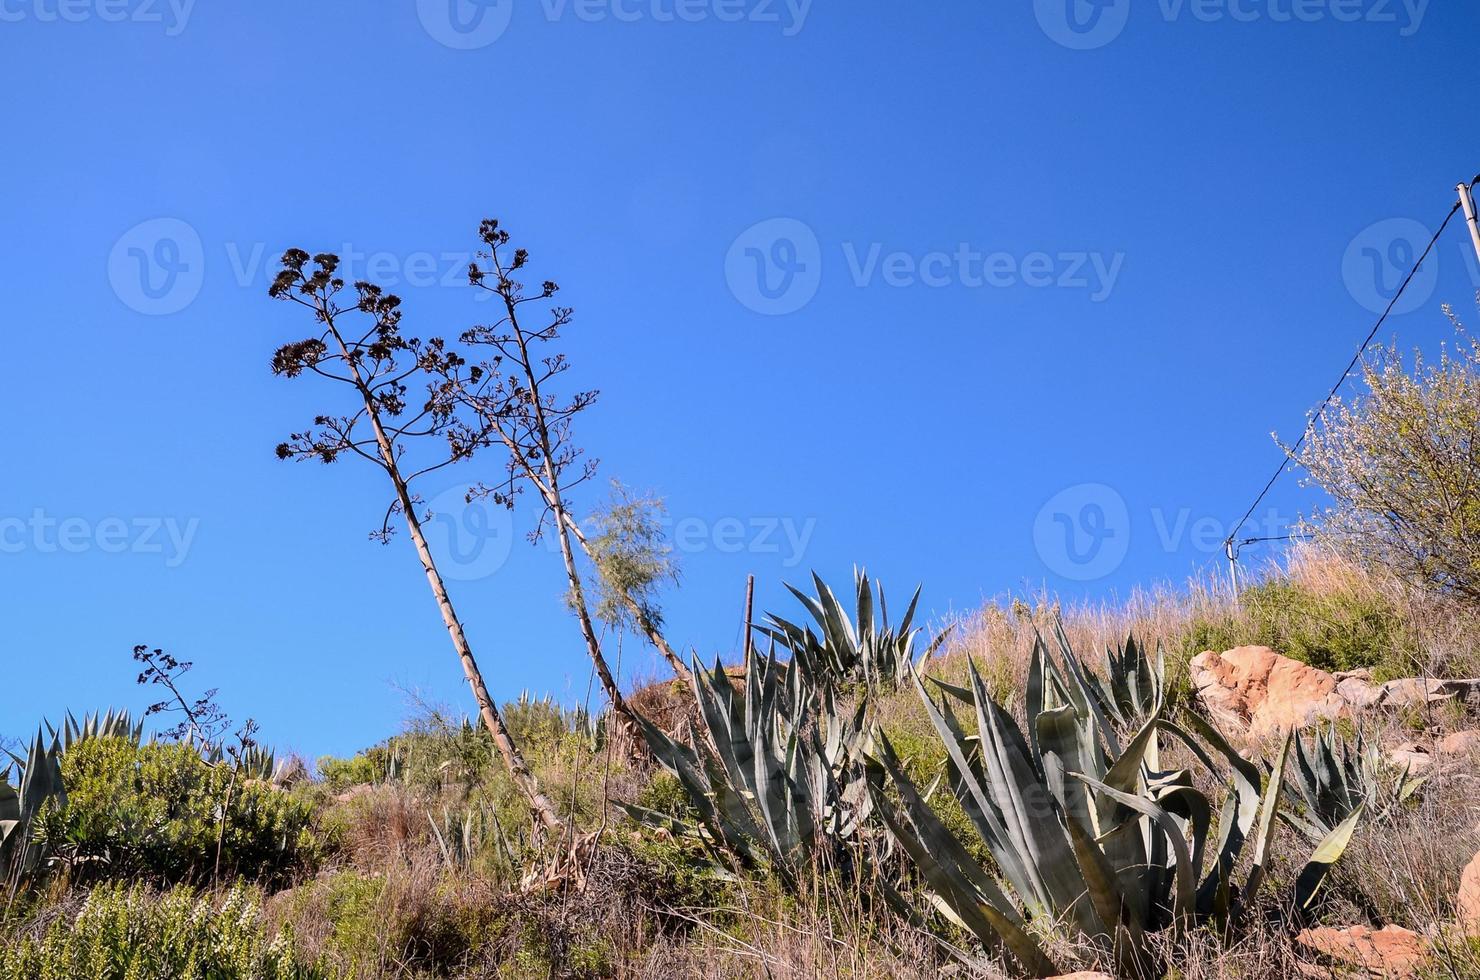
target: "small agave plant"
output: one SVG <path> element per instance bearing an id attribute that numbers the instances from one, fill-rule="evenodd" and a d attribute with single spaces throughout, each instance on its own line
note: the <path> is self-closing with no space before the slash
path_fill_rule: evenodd
<path id="1" fill-rule="evenodd" d="M 864 706 L 851 715 L 840 711 L 831 685 L 798 664 L 778 663 L 773 645 L 769 657 L 751 657 L 740 690 L 718 662 L 708 671 L 695 659 L 691 679 L 699 711 L 702 736 L 697 747 L 683 744 L 639 716 L 647 744 L 659 763 L 677 778 L 697 818 L 692 821 L 630 805 L 624 809 L 641 824 L 702 842 L 725 865 L 770 869 L 793 887 L 806 869 L 820 864 L 845 867 L 870 806 L 860 761 L 865 747 Z"/>
<path id="2" fill-rule="evenodd" d="M 1319 841 L 1360 809 L 1379 819 L 1407 800 L 1425 783 L 1425 777 L 1411 775 L 1407 765 L 1398 770 L 1388 763 L 1375 739 L 1369 739 L 1359 730 L 1351 740 L 1343 738 L 1333 726 L 1317 727 L 1310 738 L 1295 738 L 1295 766 L 1291 782 L 1298 807 L 1282 810 L 1279 817 L 1307 838 Z"/>
<path id="3" fill-rule="evenodd" d="M 1122 728 L 1129 728 L 1150 716 L 1165 699 L 1165 652 L 1159 645 L 1154 658 L 1148 655 L 1146 648 L 1131 634 L 1123 645 L 1106 650 L 1107 679 L 1102 682 L 1097 675 L 1089 674 L 1097 686 L 1103 707 Z M 1072 655 L 1061 624 L 1056 624 L 1056 632 L 1066 659 Z"/>
<path id="4" fill-rule="evenodd" d="M 66 796 L 60 764 L 63 749 L 56 737 L 46 739 L 38 729 L 25 758 L 12 755 L 13 764 L 7 768 L 17 776 L 14 786 L 7 777 L 0 780 L 0 872 L 7 892 L 13 896 L 21 882 L 34 872 L 44 856 L 44 848 L 34 840 L 33 825 L 49 800 L 65 806 Z"/>
<path id="5" fill-rule="evenodd" d="M 945 694 L 938 703 L 917 673 L 912 681 L 949 758 L 948 784 L 995 861 L 996 869 L 985 868 L 946 827 L 906 773 L 887 738 L 879 734 L 866 773 L 877 813 L 917 870 L 938 912 L 994 953 L 1005 953 L 1026 976 L 1059 975 L 1044 941 L 1051 934 L 1099 946 L 1121 975 L 1140 977 L 1160 976 L 1147 934 L 1207 924 L 1226 931 L 1253 904 L 1266 874 L 1289 741 L 1267 780 L 1257 764 L 1239 755 L 1209 723 L 1189 712 L 1185 728 L 1167 719 L 1161 703 L 1122 746 L 1098 697 L 1103 690 L 1076 661 L 1059 670 L 1040 641 L 1035 647 L 1026 694 L 1029 729 L 1026 736 L 1009 713 L 989 696 L 973 663 L 967 689 L 941 686 Z M 1161 732 L 1177 737 L 1209 771 L 1219 757 L 1232 777 L 1226 797 L 1218 807 L 1195 787 L 1191 771 L 1162 769 L 1158 741 Z M 1361 813 L 1360 808 L 1321 841 L 1295 884 L 1294 906 L 1309 909 L 1331 865 L 1346 847 Z M 1252 868 L 1243 882 L 1235 881 L 1235 865 L 1252 841 Z M 970 735 L 950 704 L 961 700 L 970 711 L 977 734 Z M 970 957 L 948 944 L 947 950 L 970 962 Z"/>
<path id="6" fill-rule="evenodd" d="M 774 615 L 768 617 L 770 625 L 757 628 L 788 651 L 794 661 L 803 664 L 812 676 L 843 681 L 862 681 L 870 687 L 892 689 L 908 680 L 910 670 L 917 660 L 915 641 L 921 630 L 911 628 L 921 590 L 917 588 L 897 628 L 891 627 L 882 583 L 871 582 L 865 571 L 855 570 L 855 604 L 851 609 L 845 606 L 819 576 L 812 574 L 817 594 L 814 598 L 791 586 L 786 586 L 808 610 L 817 627 L 816 633 L 810 625 L 799 625 Z M 948 635 L 943 631 L 928 644 L 918 660 L 929 659 Z"/>

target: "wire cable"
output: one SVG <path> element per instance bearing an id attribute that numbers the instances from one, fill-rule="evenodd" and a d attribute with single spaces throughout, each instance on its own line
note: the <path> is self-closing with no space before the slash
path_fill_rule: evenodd
<path id="1" fill-rule="evenodd" d="M 1453 206 L 1393 297 L 1323 401 L 1312 415 L 1303 433 L 1286 455 L 1248 509 L 1234 526 L 1225 542 L 1225 547 L 1230 549 L 1230 557 L 1236 558 L 1238 550 L 1235 546 L 1235 538 L 1287 468 L 1293 456 L 1303 445 L 1316 423 L 1360 360 L 1431 252 L 1454 216 L 1461 208 L 1457 201 Z M 1251 539 L 1239 544 L 1252 543 L 1259 539 Z"/>

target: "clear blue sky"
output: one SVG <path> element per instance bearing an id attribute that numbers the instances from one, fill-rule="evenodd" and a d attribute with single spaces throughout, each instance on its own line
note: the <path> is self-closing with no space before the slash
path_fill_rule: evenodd
<path id="1" fill-rule="evenodd" d="M 387 489 L 368 467 L 279 464 L 272 447 L 343 394 L 270 376 L 270 351 L 307 331 L 301 316 L 264 296 L 273 257 L 289 246 L 357 252 L 355 275 L 374 275 L 404 295 L 409 333 L 454 334 L 487 314 L 457 273 L 483 216 L 499 216 L 578 312 L 567 339 L 572 381 L 604 392 L 579 434 L 608 475 L 665 496 L 683 541 L 684 585 L 667 600 L 672 637 L 709 655 L 734 649 L 746 572 L 757 573 L 762 609 L 792 609 L 780 585 L 815 567 L 837 583 L 864 562 L 900 594 L 921 581 L 933 616 L 1042 584 L 1069 597 L 1104 597 L 1203 568 L 1279 457 L 1268 432 L 1294 433 L 1374 319 L 1371 306 L 1420 225 L 1433 229 L 1480 162 L 1473 101 L 1480 8 L 1390 0 L 1120 0 L 1102 6 L 1038 3 L 713 0 L 522 0 L 481 10 L 467 1 L 186 3 L 149 0 L 0 0 L 0 77 L 4 84 L 5 475 L 0 494 L 0 584 L 6 633 L 0 733 L 18 734 L 66 708 L 145 704 L 128 650 L 145 642 L 193 660 L 231 714 L 256 716 L 268 741 L 311 754 L 349 751 L 390 734 L 406 710 L 398 685 L 462 707 L 469 697 L 407 541 L 370 544 Z M 456 595 L 495 693 L 584 698 L 589 674 L 553 553 L 467 519 Z M 1391 319 L 1382 336 L 1431 348 L 1447 335 L 1441 300 L 1470 313 L 1480 275 L 1456 222 L 1413 309 Z M 1288 478 L 1270 498 L 1276 520 L 1288 520 L 1315 499 Z M 628 641 L 622 663 L 629 677 L 659 673 L 651 653 Z"/>

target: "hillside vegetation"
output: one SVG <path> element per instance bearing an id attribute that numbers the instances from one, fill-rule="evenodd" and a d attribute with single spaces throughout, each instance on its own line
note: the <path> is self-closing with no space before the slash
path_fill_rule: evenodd
<path id="1" fill-rule="evenodd" d="M 565 843 L 543 840 L 482 727 L 424 708 L 397 734 L 349 759 L 319 759 L 314 779 L 278 762 L 278 781 L 238 774 L 229 758 L 211 763 L 187 743 L 150 743 L 120 725 L 77 735 L 57 754 L 67 797 L 46 802 L 34 826 L 35 854 L 7 911 L 0 975 L 20 977 L 336 977 L 377 978 L 599 976 L 934 976 L 967 958 L 982 972 L 1034 972 L 1006 944 L 984 942 L 933 890 L 933 879 L 887 832 L 878 807 L 856 828 L 816 828 L 808 843 L 710 835 L 680 775 L 641 753 L 613 727 L 550 702 L 525 698 L 503 711 L 571 832 Z M 1326 553 L 1306 549 L 1237 605 L 1201 588 L 1140 594 L 1118 607 L 1067 608 L 1018 601 L 988 606 L 952 629 L 923 672 L 952 686 L 979 685 L 1010 714 L 1009 727 L 1025 726 L 1036 644 L 1057 630 L 1092 670 L 1105 675 L 1104 651 L 1135 635 L 1143 650 L 1165 650 L 1164 687 L 1143 704 L 1124 702 L 1128 727 L 1159 698 L 1172 718 L 1196 709 L 1185 679 L 1191 654 L 1248 643 L 1270 644 L 1312 664 L 1390 674 L 1480 674 L 1473 615 L 1460 605 L 1422 598 Z M 1292 821 L 1270 824 L 1263 897 L 1228 917 L 1140 931 L 1136 958 L 1083 929 L 1031 920 L 1024 925 L 1056 969 L 1152 970 L 1175 976 L 1267 976 L 1313 957 L 1292 941 L 1297 924 L 1393 924 L 1439 938 L 1431 955 L 1432 976 L 1474 976 L 1480 951 L 1453 926 L 1460 873 L 1480 845 L 1480 788 L 1463 768 L 1435 775 L 1405 800 L 1361 821 L 1316 901 L 1293 923 L 1286 905 L 1313 844 Z M 930 806 L 967 856 L 1012 895 L 1012 878 L 968 814 L 972 794 L 950 792 L 949 752 L 905 666 L 898 676 L 840 682 L 826 724 L 847 728 L 862 701 L 879 735 L 858 759 L 888 755 L 906 781 L 874 787 L 893 820 L 914 828 L 900 794 L 934 785 Z M 690 687 L 677 679 L 652 685 L 630 699 L 655 725 L 650 745 L 704 731 Z M 1430 712 L 1379 714 L 1359 719 L 1364 736 L 1382 744 L 1429 738 L 1470 723 L 1461 705 Z M 1230 770 L 1224 759 L 1187 784 L 1216 801 Z M 1164 737 L 1160 770 L 1197 763 Z M 848 808 L 869 795 L 843 787 L 829 806 Z M 1254 855 L 1245 849 L 1232 879 L 1245 887 Z M 1279 745 L 1251 746 L 1250 758 L 1277 759 Z M 827 654 L 827 635 L 813 623 L 814 653 Z"/>
<path id="2" fill-rule="evenodd" d="M 192 663 L 139 646 L 140 682 L 161 697 L 146 712 L 178 723 L 145 736 L 145 720 L 114 712 L 51 720 L 0 772 L 0 978 L 88 980 L 411 980 L 537 977 L 1047 977 L 1085 969 L 1125 978 L 1393 975 L 1480 977 L 1480 720 L 1480 607 L 1475 604 L 1480 348 L 1462 337 L 1457 352 L 1406 374 L 1393 354 L 1366 366 L 1367 393 L 1317 421 L 1295 457 L 1331 495 L 1315 538 L 1234 595 L 1202 583 L 1137 592 L 1121 605 L 1062 606 L 1050 595 L 1008 597 L 956 622 L 926 624 L 860 570 L 852 583 L 792 583 L 796 603 L 756 621 L 728 662 L 684 661 L 668 638 L 659 599 L 678 574 L 661 536 L 660 500 L 617 489 L 589 522 L 573 516 L 572 492 L 594 476 L 573 429 L 597 393 L 558 391 L 569 362 L 551 348 L 574 317 L 550 280 L 527 292 L 515 276 L 531 259 L 490 219 L 467 278 L 501 318 L 451 339 L 403 336 L 401 301 L 370 282 L 345 283 L 336 256 L 289 250 L 269 294 L 302 309 L 314 332 L 277 349 L 274 374 L 318 383 L 341 401 L 277 447 L 280 459 L 363 464 L 391 499 L 376 539 L 406 534 L 472 696 L 465 707 L 417 706 L 401 729 L 349 758 L 283 759 L 261 744 L 254 722 L 231 722 L 209 693 L 191 697 Z M 470 482 L 468 496 L 512 508 L 527 495 L 561 555 L 569 610 L 592 670 L 593 703 L 578 708 L 528 696 L 497 703 L 426 537 L 418 477 L 495 454 L 492 483 Z M 610 643 L 634 635 L 659 654 L 672 676 L 631 691 L 619 685 Z"/>

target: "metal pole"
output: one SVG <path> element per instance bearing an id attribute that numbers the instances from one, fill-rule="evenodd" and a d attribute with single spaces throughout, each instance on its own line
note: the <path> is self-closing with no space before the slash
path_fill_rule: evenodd
<path id="1" fill-rule="evenodd" d="M 1229 573 L 1232 597 L 1235 608 L 1239 608 L 1239 591 L 1237 575 L 1237 553 L 1232 537 L 1225 542 L 1225 550 L 1229 563 Z"/>
<path id="2" fill-rule="evenodd" d="M 1477 261 L 1480 261 L 1480 221 L 1477 217 L 1476 207 L 1472 192 L 1472 187 L 1475 182 L 1459 184 L 1457 188 L 1461 204 L 1463 208 L 1477 257 Z M 1480 181 L 1480 176 L 1477 176 L 1476 181 Z"/>

